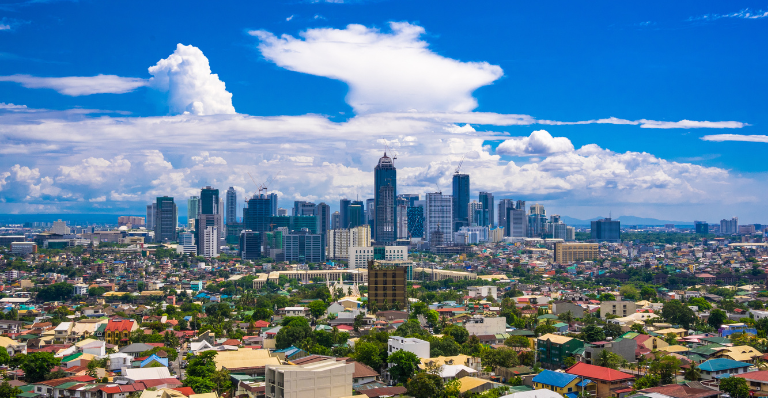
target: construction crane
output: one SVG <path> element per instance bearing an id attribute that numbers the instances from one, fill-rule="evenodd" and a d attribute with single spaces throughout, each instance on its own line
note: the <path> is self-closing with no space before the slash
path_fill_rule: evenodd
<path id="1" fill-rule="evenodd" d="M 271 184 L 280 173 L 282 171 L 278 171 L 274 176 L 272 176 L 264 183 L 259 187 L 259 193 L 260 195 L 263 190 L 264 192 L 268 191 L 268 186 L 271 185 Z"/>
<path id="2" fill-rule="evenodd" d="M 466 156 L 466 154 L 464 154 L 461 159 L 455 171 L 455 174 L 459 174 L 460 173 L 460 169 Z"/>
<path id="3" fill-rule="evenodd" d="M 254 185 L 258 187 L 258 191 L 260 195 L 261 192 L 261 186 L 258 184 L 257 184 L 255 180 L 250 173 L 251 172 L 247 172 L 247 173 L 251 179 L 254 184 Z M 255 192 L 254 195 L 255 197 Z"/>

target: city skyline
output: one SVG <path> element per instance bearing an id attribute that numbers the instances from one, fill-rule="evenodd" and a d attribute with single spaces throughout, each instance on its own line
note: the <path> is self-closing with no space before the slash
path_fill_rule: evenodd
<path id="1" fill-rule="evenodd" d="M 398 194 L 449 193 L 457 166 L 472 179 L 468 199 L 477 201 L 479 192 L 545 206 L 547 213 L 582 219 L 622 215 L 684 221 L 738 218 L 745 223 L 762 222 L 768 165 L 752 154 L 766 144 L 765 83 L 757 78 L 768 62 L 768 55 L 753 49 L 754 38 L 768 33 L 765 4 L 742 2 L 602 7 L 598 2 L 585 9 L 568 4 L 558 8 L 535 5 L 449 2 L 437 16 L 430 1 L 415 5 L 398 1 L 241 5 L 215 10 L 211 22 L 160 3 L 151 15 L 137 14 L 142 2 L 116 13 L 117 4 L 55 1 L 0 5 L 0 171 L 0 213 L 102 213 L 140 215 L 157 197 L 172 196 L 181 216 L 188 200 L 206 186 L 236 192 L 238 213 L 263 183 L 273 177 L 267 192 L 277 194 L 283 209 L 295 201 L 326 202 L 336 211 L 340 198 L 364 201 L 374 197 L 374 167 L 385 150 L 396 159 Z"/>

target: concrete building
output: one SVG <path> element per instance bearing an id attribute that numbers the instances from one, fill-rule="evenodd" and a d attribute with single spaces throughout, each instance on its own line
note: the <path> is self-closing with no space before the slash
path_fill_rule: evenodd
<path id="1" fill-rule="evenodd" d="M 385 152 L 374 169 L 374 209 L 373 237 L 376 242 L 385 244 L 395 242 L 398 235 L 396 217 L 397 174 L 393 159 L 388 157 Z"/>
<path id="2" fill-rule="evenodd" d="M 453 175 L 452 186 L 452 200 L 453 226 L 451 232 L 457 232 L 462 227 L 469 226 L 469 213 L 468 215 L 470 199 L 470 176 L 467 174 L 462 174 L 457 172 Z"/>
<path id="3" fill-rule="evenodd" d="M 200 246 L 201 246 L 202 250 L 201 255 L 207 258 L 211 258 L 218 257 L 219 253 L 219 231 L 218 227 L 214 226 L 207 226 L 203 231 L 203 240 Z"/>
<path id="4" fill-rule="evenodd" d="M 553 303 L 552 304 L 552 312 L 554 315 L 558 315 L 566 313 L 570 311 L 574 319 L 575 318 L 583 318 L 584 314 L 584 308 L 579 305 L 570 302 L 564 301 L 558 301 Z"/>
<path id="5" fill-rule="evenodd" d="M 621 239 L 620 222 L 618 221 L 611 220 L 611 218 L 606 218 L 601 220 L 591 221 L 591 240 L 598 242 L 603 242 L 620 243 Z"/>
<path id="6" fill-rule="evenodd" d="M 37 244 L 33 242 L 10 242 L 11 253 L 17 255 L 22 255 L 22 256 L 30 254 L 37 253 Z"/>
<path id="7" fill-rule="evenodd" d="M 497 286 L 469 286 L 468 289 L 468 295 L 472 298 L 476 297 L 485 298 L 491 295 L 495 300 L 498 298 L 497 293 Z"/>
<path id="8" fill-rule="evenodd" d="M 54 221 L 52 227 L 50 231 L 56 234 L 63 235 L 67 235 L 70 233 L 70 229 L 67 225 L 66 222 L 59 219 L 58 221 Z"/>
<path id="9" fill-rule="evenodd" d="M 598 259 L 599 255 L 599 244 L 595 243 L 569 243 L 559 242 L 555 244 L 555 263 L 562 264 L 566 264 L 581 261 Z"/>
<path id="10" fill-rule="evenodd" d="M 601 318 L 605 319 L 607 314 L 616 315 L 620 317 L 625 317 L 630 315 L 636 313 L 637 306 L 636 303 L 629 301 L 603 301 L 600 306 Z"/>
<path id="11" fill-rule="evenodd" d="M 229 187 L 229 188 L 226 192 L 226 217 L 225 222 L 228 224 L 235 223 L 237 220 L 237 193 L 233 187 Z"/>
<path id="12" fill-rule="evenodd" d="M 370 247 L 372 243 L 371 238 L 371 230 L 369 225 L 365 224 L 349 229 L 337 229 L 328 231 L 326 248 L 326 257 L 334 259 L 349 259 L 350 249 L 356 247 Z"/>
<path id="13" fill-rule="evenodd" d="M 494 335 L 504 333 L 506 332 L 506 318 L 502 317 L 472 317 L 466 321 L 465 326 L 470 335 L 480 336 L 485 335 Z"/>
<path id="14" fill-rule="evenodd" d="M 409 260 L 408 253 L 408 246 L 375 246 L 371 247 L 353 247 L 349 248 L 349 252 L 348 259 L 349 269 L 366 268 L 369 260 L 399 260 L 404 261 Z"/>
<path id="15" fill-rule="evenodd" d="M 401 350 L 413 353 L 420 358 L 430 358 L 430 342 L 415 338 L 405 338 L 397 336 L 393 336 L 388 339 L 388 349 L 387 354 L 390 355 Z"/>
<path id="16" fill-rule="evenodd" d="M 174 202 L 174 198 L 166 196 L 161 197 L 157 197 L 154 209 L 154 222 L 155 242 L 160 243 L 174 241 L 176 240 L 177 214 L 177 207 Z"/>
<path id="17" fill-rule="evenodd" d="M 630 363 L 636 362 L 635 352 L 637 348 L 637 343 L 635 340 L 626 338 L 619 338 L 614 341 L 603 341 L 590 343 L 584 347 L 584 362 L 591 364 L 595 364 L 604 349 L 620 356 L 625 360 Z"/>
<path id="18" fill-rule="evenodd" d="M 733 217 L 731 220 L 723 219 L 720 222 L 720 234 L 734 234 L 738 233 L 738 217 Z"/>
<path id="19" fill-rule="evenodd" d="M 507 232 L 507 236 L 517 238 L 524 238 L 528 236 L 529 223 L 528 218 L 524 209 L 520 209 L 508 208 L 506 217 L 505 218 L 506 224 L 504 227 Z"/>
<path id="20" fill-rule="evenodd" d="M 302 365 L 265 365 L 266 398 L 338 398 L 352 396 L 352 383 L 355 364 L 330 359 Z"/>
<path id="21" fill-rule="evenodd" d="M 188 218 L 187 223 L 187 227 L 191 229 L 195 229 L 195 222 L 198 217 L 199 212 L 200 198 L 199 196 L 190 196 L 187 201 L 187 216 Z"/>
<path id="22" fill-rule="evenodd" d="M 557 369 L 563 366 L 567 357 L 573 355 L 575 351 L 584 347 L 584 342 L 577 339 L 565 336 L 550 334 L 546 334 L 537 338 L 536 345 L 539 360 L 544 367 Z"/>
<path id="23" fill-rule="evenodd" d="M 73 291 L 74 295 L 87 296 L 88 294 L 88 285 L 84 284 L 77 284 L 73 286 Z"/>
<path id="24" fill-rule="evenodd" d="M 371 261 L 371 265 L 368 270 L 368 302 L 369 308 L 374 307 L 379 310 L 388 310 L 390 309 L 403 310 L 407 308 L 406 289 L 408 267 L 379 263 L 381 262 Z"/>

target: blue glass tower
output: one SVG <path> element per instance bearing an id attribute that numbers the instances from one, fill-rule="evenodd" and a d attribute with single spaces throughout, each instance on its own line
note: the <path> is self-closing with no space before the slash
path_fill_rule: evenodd
<path id="1" fill-rule="evenodd" d="M 374 170 L 374 204 L 375 212 L 374 219 L 373 238 L 377 243 L 382 244 L 393 243 L 397 240 L 396 221 L 396 169 L 392 158 L 388 157 L 385 152 L 383 157 L 380 158 L 378 163 Z"/>

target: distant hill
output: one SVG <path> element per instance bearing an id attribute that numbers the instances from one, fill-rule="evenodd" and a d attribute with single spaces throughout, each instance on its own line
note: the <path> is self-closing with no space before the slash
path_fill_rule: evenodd
<path id="1" fill-rule="evenodd" d="M 648 218 L 632 216 L 621 216 L 613 219 L 620 221 L 622 226 L 629 225 L 662 226 L 666 224 L 683 225 L 693 225 L 693 221 L 681 221 L 663 220 L 652 218 Z M 565 224 L 577 226 L 590 226 L 592 221 L 601 219 L 605 217 L 597 217 L 586 220 L 574 218 L 566 216 L 562 216 L 561 219 Z"/>

